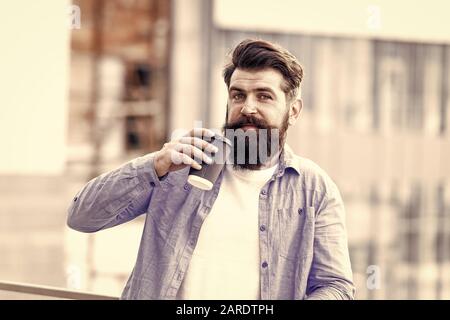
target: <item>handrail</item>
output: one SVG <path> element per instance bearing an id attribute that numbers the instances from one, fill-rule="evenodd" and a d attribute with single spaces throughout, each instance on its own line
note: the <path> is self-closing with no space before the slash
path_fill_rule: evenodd
<path id="1" fill-rule="evenodd" d="M 65 299 L 82 300 L 117 300 L 120 298 L 113 296 L 101 295 L 77 291 L 63 289 L 54 287 L 37 285 L 18 283 L 14 282 L 0 281 L 0 291 L 6 291 L 37 295 L 46 296 Z"/>

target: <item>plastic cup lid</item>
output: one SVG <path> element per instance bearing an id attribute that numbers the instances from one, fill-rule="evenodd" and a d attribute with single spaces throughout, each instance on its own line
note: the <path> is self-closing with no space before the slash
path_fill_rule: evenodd
<path id="1" fill-rule="evenodd" d="M 190 175 L 188 178 L 188 182 L 192 185 L 200 189 L 205 190 L 211 190 L 213 186 L 213 183 L 208 180 L 198 176 L 194 175 Z"/>

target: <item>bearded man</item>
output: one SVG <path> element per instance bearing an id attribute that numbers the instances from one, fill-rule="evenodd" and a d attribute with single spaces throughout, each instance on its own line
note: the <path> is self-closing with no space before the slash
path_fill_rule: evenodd
<path id="1" fill-rule="evenodd" d="M 247 39 L 237 45 L 223 74 L 228 91 L 227 111 L 222 133 L 232 141 L 233 152 L 210 190 L 202 190 L 187 183 L 189 170 L 212 162 L 211 155 L 218 150 L 208 141 L 216 132 L 205 128 L 193 129 L 189 134 L 166 143 L 161 150 L 138 158 L 113 171 L 91 180 L 76 196 L 69 209 L 68 226 L 82 232 L 93 232 L 115 226 L 133 219 L 143 213 L 147 216 L 136 263 L 123 292 L 122 299 L 354 299 L 354 288 L 346 234 L 344 205 L 337 186 L 323 170 L 312 161 L 294 154 L 285 141 L 288 128 L 296 123 L 302 108 L 300 88 L 303 77 L 303 70 L 297 59 L 285 49 L 268 41 Z"/>

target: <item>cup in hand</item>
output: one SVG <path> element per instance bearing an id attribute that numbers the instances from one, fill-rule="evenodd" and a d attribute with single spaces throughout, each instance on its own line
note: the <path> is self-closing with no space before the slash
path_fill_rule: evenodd
<path id="1" fill-rule="evenodd" d="M 211 155 L 213 162 L 210 164 L 203 163 L 201 169 L 199 170 L 192 168 L 190 170 L 188 178 L 188 182 L 192 185 L 203 190 L 211 190 L 221 171 L 225 164 L 231 150 L 231 144 L 230 140 L 218 134 L 211 138 L 211 143 L 218 148 L 217 152 Z"/>

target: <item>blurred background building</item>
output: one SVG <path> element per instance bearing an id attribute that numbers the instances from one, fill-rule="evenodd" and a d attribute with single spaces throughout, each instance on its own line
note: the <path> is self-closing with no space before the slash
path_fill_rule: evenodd
<path id="1" fill-rule="evenodd" d="M 299 123 L 289 131 L 288 143 L 298 154 L 312 159 L 327 171 L 340 188 L 346 205 L 349 243 L 358 299 L 450 299 L 450 196 L 449 175 L 450 151 L 449 119 L 450 30 L 445 15 L 449 7 L 445 0 L 386 1 L 344 0 L 339 2 L 295 0 L 107 0 L 49 0 L 36 3 L 18 0 L 0 4 L 0 33 L 2 41 L 0 84 L 0 240 L 0 280 L 42 284 L 114 295 L 119 295 L 134 264 L 143 224 L 143 216 L 122 226 L 94 234 L 80 234 L 65 227 L 66 211 L 74 195 L 88 180 L 133 158 L 159 149 L 177 128 L 191 129 L 200 120 L 204 126 L 220 128 L 225 116 L 226 90 L 221 75 L 227 53 L 245 37 L 257 37 L 278 42 L 298 57 L 306 71 L 302 88 L 304 107 Z M 0 298 L 12 296 L 0 291 Z"/>

